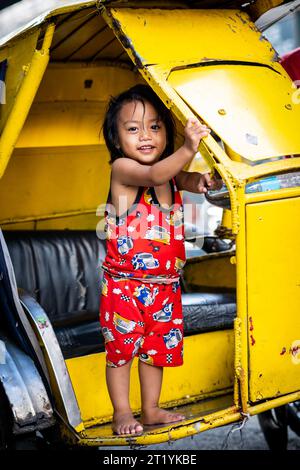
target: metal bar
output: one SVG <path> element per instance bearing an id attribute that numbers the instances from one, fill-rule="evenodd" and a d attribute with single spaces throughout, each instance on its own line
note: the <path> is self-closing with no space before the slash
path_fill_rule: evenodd
<path id="1" fill-rule="evenodd" d="M 56 26 L 56 30 L 62 25 L 70 20 L 70 19 L 78 14 L 78 10 L 76 10 L 70 13 L 71 14 L 66 14 L 66 16 L 63 16 L 62 14 L 62 19 L 57 22 Z"/>
<path id="2" fill-rule="evenodd" d="M 235 318 L 234 325 L 235 342 L 234 357 L 234 367 L 235 371 L 234 378 L 234 402 L 235 406 L 239 407 L 240 405 L 240 386 L 241 370 L 241 340 L 240 336 L 241 330 L 241 322 L 240 318 Z"/>
<path id="3" fill-rule="evenodd" d="M 236 190 L 236 182 L 231 175 L 224 166 L 224 165 L 216 163 L 215 168 L 221 176 L 227 187 L 229 192 L 231 208 L 231 228 L 232 234 L 236 235 L 238 233 L 240 224 L 238 213 L 238 200 Z"/>
<path id="4" fill-rule="evenodd" d="M 116 60 L 118 60 L 123 56 L 125 55 L 127 57 L 126 51 L 122 51 L 116 58 Z"/>
<path id="5" fill-rule="evenodd" d="M 188 424 L 174 425 L 163 432 L 151 433 L 146 433 L 139 436 L 131 437 L 114 436 L 102 437 L 91 439 L 87 439 L 83 438 L 80 443 L 92 446 L 103 446 L 116 445 L 120 446 L 137 445 L 143 445 L 156 444 L 166 442 L 171 442 L 175 440 L 191 436 L 210 429 L 236 422 L 241 421 L 242 416 L 234 406 L 219 413 L 213 413 L 205 416 Z"/>
<path id="6" fill-rule="evenodd" d="M 243 413 L 248 413 L 248 331 L 247 327 L 248 323 L 247 316 L 247 277 L 246 234 L 246 222 L 244 196 L 244 186 L 242 186 L 237 189 L 237 195 L 239 203 L 238 212 L 240 222 L 239 229 L 236 239 L 236 276 L 237 284 L 236 288 L 237 304 L 237 317 L 239 320 L 239 333 L 241 349 L 240 350 L 240 374 L 239 378 L 240 390 L 240 399 Z"/>
<path id="7" fill-rule="evenodd" d="M 250 415 L 255 415 L 267 410 L 290 403 L 300 400 L 300 393 L 299 391 L 284 396 L 268 400 L 268 401 L 255 405 L 249 407 L 248 411 Z"/>
<path id="8" fill-rule="evenodd" d="M 261 176 L 265 176 L 270 174 L 274 174 L 287 171 L 292 170 L 300 169 L 300 156 L 290 158 L 284 158 L 271 162 L 262 163 L 258 165 L 253 166 L 250 167 L 247 165 L 246 171 L 240 172 L 240 177 L 248 181 L 255 179 Z M 232 170 L 236 173 L 234 169 Z"/>
<path id="9" fill-rule="evenodd" d="M 248 194 L 245 194 L 245 203 L 248 204 L 252 203 L 263 202 L 271 200 L 277 200 L 289 198 L 292 198 L 300 196 L 300 187 L 290 187 L 292 188 L 287 188 L 265 192 L 261 192 Z"/>
<path id="10" fill-rule="evenodd" d="M 106 25 L 103 27 L 95 33 L 85 41 L 78 47 L 68 56 L 63 60 L 67 61 L 75 54 L 87 44 L 98 35 L 102 33 L 104 30 L 108 28 L 108 26 Z"/>
<path id="11" fill-rule="evenodd" d="M 52 22 L 48 27 L 45 34 L 42 49 L 38 50 L 34 52 L 30 66 L 25 72 L 26 74 L 16 98 L 15 103 L 9 116 L 2 134 L 0 144 L 0 178 L 1 178 L 5 170 L 18 138 L 27 117 L 38 88 L 40 84 L 49 61 L 49 48 L 51 44 L 55 28 L 55 26 Z"/>
<path id="12" fill-rule="evenodd" d="M 51 52 L 52 52 L 57 49 L 60 45 L 66 41 L 74 34 L 78 31 L 96 16 L 94 11 L 92 12 L 93 16 L 88 17 L 87 20 L 83 21 L 81 24 L 76 27 L 56 44 L 51 48 Z"/>
<path id="13" fill-rule="evenodd" d="M 95 60 L 100 53 L 113 42 L 114 42 L 116 38 L 114 36 L 110 41 L 105 44 L 101 49 L 97 51 L 97 53 L 87 59 L 88 61 L 92 61 Z"/>

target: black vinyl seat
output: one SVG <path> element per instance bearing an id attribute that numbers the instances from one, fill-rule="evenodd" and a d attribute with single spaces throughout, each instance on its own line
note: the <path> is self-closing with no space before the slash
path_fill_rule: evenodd
<path id="1" fill-rule="evenodd" d="M 33 296 L 46 312 L 53 326 L 65 358 L 69 358 L 104 351 L 104 342 L 99 323 L 99 305 L 103 272 L 102 265 L 105 255 L 105 240 L 98 238 L 95 231 L 77 231 L 66 230 L 62 231 L 3 231 L 14 268 L 18 288 Z M 187 293 L 183 292 L 182 297 L 185 336 L 201 332 L 232 328 L 236 312 L 236 302 L 234 293 Z"/>

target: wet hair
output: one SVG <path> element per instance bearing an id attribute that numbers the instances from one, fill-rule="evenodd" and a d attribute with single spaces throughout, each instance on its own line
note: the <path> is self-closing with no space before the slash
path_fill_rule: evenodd
<path id="1" fill-rule="evenodd" d="M 166 130 L 166 146 L 160 160 L 170 155 L 174 152 L 175 126 L 173 118 L 171 113 L 150 87 L 146 85 L 138 84 L 116 96 L 110 99 L 106 112 L 103 127 L 103 133 L 105 142 L 111 157 L 110 163 L 123 156 L 122 151 L 119 146 L 117 123 L 118 114 L 124 104 L 131 102 L 139 101 L 145 106 L 145 102 L 150 102 L 157 112 L 160 120 L 164 123 Z"/>

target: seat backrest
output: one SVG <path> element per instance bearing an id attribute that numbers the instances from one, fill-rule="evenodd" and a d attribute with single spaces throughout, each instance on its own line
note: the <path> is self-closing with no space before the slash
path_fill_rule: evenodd
<path id="1" fill-rule="evenodd" d="M 65 318 L 68 313 L 82 311 L 99 312 L 99 305 L 101 284 L 103 272 L 101 267 L 105 256 L 105 241 L 98 238 L 95 231 L 76 231 L 64 230 L 62 231 L 3 231 L 14 268 L 18 287 L 22 288 L 35 297 L 48 315 L 52 322 L 59 322 L 60 318 Z"/>

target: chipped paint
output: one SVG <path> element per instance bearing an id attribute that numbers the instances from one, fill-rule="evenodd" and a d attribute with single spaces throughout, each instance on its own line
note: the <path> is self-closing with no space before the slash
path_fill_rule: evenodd
<path id="1" fill-rule="evenodd" d="M 242 13 L 236 13 L 236 15 L 240 20 L 243 24 L 247 24 L 247 22 L 243 17 Z"/>
<path id="2" fill-rule="evenodd" d="M 284 355 L 286 353 L 286 349 L 287 348 L 283 347 L 281 353 L 280 351 L 280 355 Z"/>
<path id="3" fill-rule="evenodd" d="M 236 34 L 237 33 L 237 29 L 236 25 L 233 25 L 229 23 L 226 23 L 229 28 L 232 32 Z"/>
<path id="4" fill-rule="evenodd" d="M 250 322 L 249 330 L 252 331 L 254 330 L 253 321 L 252 317 L 249 317 L 249 324 Z M 250 335 L 251 346 L 253 346 L 255 343 L 256 342 L 254 338 L 253 334 Z"/>
<path id="5" fill-rule="evenodd" d="M 121 24 L 120 23 L 117 19 L 113 17 L 109 11 L 106 11 L 110 19 L 112 28 L 117 34 L 117 36 L 119 40 L 125 49 L 126 51 L 130 51 L 134 59 L 134 61 L 138 69 L 142 69 L 143 67 L 143 58 L 139 56 L 139 55 L 134 47 L 131 39 L 122 32 Z"/>
<path id="6" fill-rule="evenodd" d="M 194 428 L 198 433 L 200 430 L 201 425 L 200 422 L 196 422 L 198 423 L 195 423 Z"/>
<path id="7" fill-rule="evenodd" d="M 300 340 L 295 340 L 292 344 L 290 348 L 289 352 L 291 355 L 291 357 L 293 364 L 300 364 Z"/>

